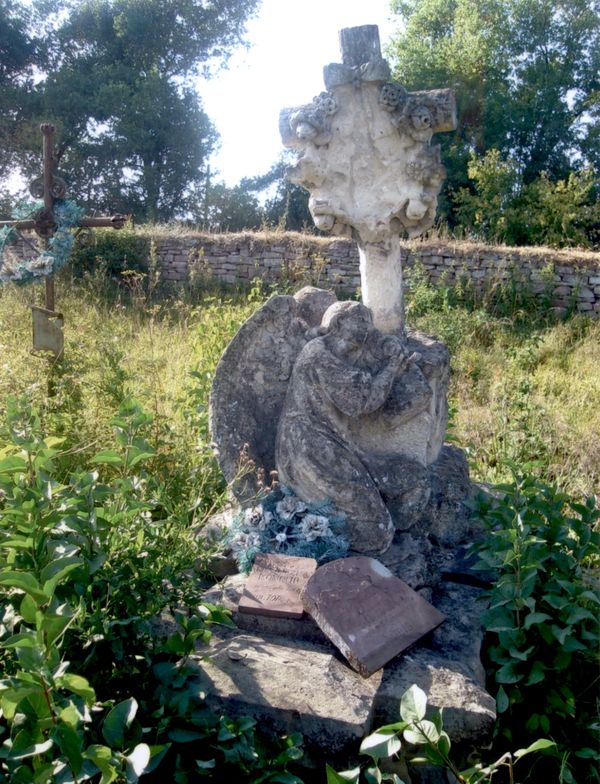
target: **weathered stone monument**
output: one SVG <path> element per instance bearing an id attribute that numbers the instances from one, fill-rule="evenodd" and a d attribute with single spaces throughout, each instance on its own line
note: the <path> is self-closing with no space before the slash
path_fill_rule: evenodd
<path id="1" fill-rule="evenodd" d="M 340 36 L 343 63 L 326 65 L 323 73 L 327 92 L 322 92 L 309 104 L 284 110 L 279 119 L 283 144 L 299 152 L 298 164 L 290 171 L 290 179 L 311 191 L 309 206 L 315 222 L 320 229 L 345 236 L 353 236 L 359 243 L 362 301 L 372 311 L 375 326 L 384 332 L 401 334 L 404 322 L 402 276 L 399 240 L 400 233 L 416 237 L 433 224 L 439 190 L 446 173 L 440 159 L 440 147 L 430 145 L 433 132 L 453 130 L 456 126 L 456 112 L 453 94 L 449 90 L 409 93 L 398 83 L 390 80 L 390 68 L 381 55 L 377 26 L 370 25 L 342 30 Z"/>
<path id="2" fill-rule="evenodd" d="M 399 234 L 416 235 L 431 226 L 444 173 L 439 148 L 430 144 L 433 132 L 452 129 L 456 122 L 453 96 L 448 90 L 408 93 L 390 78 L 389 65 L 381 58 L 377 26 L 365 26 L 341 31 L 343 64 L 327 65 L 324 72 L 327 89 L 309 104 L 282 111 L 279 123 L 284 144 L 296 150 L 300 157 L 288 176 L 311 191 L 310 209 L 319 228 L 356 237 L 360 250 L 362 304 L 336 302 L 333 295 L 311 288 L 291 297 L 274 297 L 245 325 L 224 354 L 216 374 L 211 407 L 211 424 L 223 471 L 242 502 L 257 492 L 252 475 L 239 476 L 239 451 L 247 444 L 247 455 L 266 477 L 277 470 L 280 482 L 307 503 L 331 502 L 346 517 L 351 548 L 357 552 L 383 553 L 390 547 L 396 531 L 404 531 L 423 541 L 429 534 L 446 545 L 464 537 L 465 514 L 461 503 L 469 487 L 466 461 L 460 451 L 444 445 L 450 356 L 441 342 L 405 328 Z M 428 539 L 418 549 L 429 548 Z"/>
<path id="3" fill-rule="evenodd" d="M 447 348 L 436 339 L 406 328 L 404 316 L 400 235 L 416 236 L 432 225 L 444 171 L 438 147 L 430 145 L 433 133 L 454 129 L 456 121 L 453 95 L 447 90 L 411 93 L 390 79 L 390 69 L 381 55 L 377 26 L 341 30 L 342 63 L 325 66 L 325 91 L 305 105 L 283 110 L 279 121 L 283 143 L 299 154 L 288 176 L 310 191 L 310 210 L 319 229 L 355 238 L 360 248 L 361 302 L 338 302 L 334 294 L 309 287 L 292 296 L 274 296 L 243 325 L 218 364 L 211 397 L 210 418 L 220 464 L 249 525 L 236 540 L 281 555 L 305 534 L 308 543 L 322 540 L 322 553 L 333 536 L 326 515 L 341 516 L 351 557 L 321 566 L 308 581 L 301 598 L 308 616 L 277 617 L 260 585 L 283 577 L 265 575 L 269 561 L 259 557 L 259 571 L 248 581 L 239 575 L 210 594 L 234 609 L 236 621 L 251 634 L 223 637 L 215 650 L 216 670 L 203 668 L 213 698 L 255 713 L 275 727 L 289 728 L 294 715 L 312 745 L 342 751 L 375 720 L 393 720 L 402 691 L 415 682 L 428 691 L 430 704 L 445 705 L 455 722 L 455 740 L 482 741 L 492 726 L 493 701 L 485 691 L 479 655 L 480 632 L 475 587 L 456 584 L 472 578 L 461 573 L 460 545 L 472 536 L 467 504 L 471 489 L 465 456 L 459 449 L 445 444 L 449 359 Z M 269 477 L 276 478 L 282 499 L 275 505 L 252 506 L 265 495 Z M 333 696 L 341 687 L 354 696 L 343 712 Z M 332 658 L 331 640 L 362 678 Z M 280 512 L 285 521 L 297 520 L 297 527 L 274 530 L 273 521 Z M 396 656 L 428 632 L 427 643 Z M 309 706 L 303 670 L 313 681 Z M 259 597 L 242 596 L 248 584 Z M 271 652 L 269 668 L 261 659 L 267 649 Z M 294 582 L 300 580 L 296 567 L 289 566 Z M 236 663 L 245 661 L 244 675 Z"/>

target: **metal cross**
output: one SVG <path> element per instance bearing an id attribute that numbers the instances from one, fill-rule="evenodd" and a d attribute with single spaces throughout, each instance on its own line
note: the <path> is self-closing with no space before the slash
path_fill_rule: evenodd
<path id="1" fill-rule="evenodd" d="M 0 227 L 9 226 L 17 230 L 33 230 L 41 237 L 45 247 L 58 228 L 54 213 L 54 207 L 56 200 L 65 198 L 66 184 L 56 173 L 56 157 L 54 143 L 55 128 L 52 124 L 46 123 L 39 126 L 43 136 L 43 175 L 31 182 L 29 188 L 32 196 L 43 199 L 43 206 L 34 213 L 29 219 L 0 221 Z M 33 307 L 34 349 L 50 351 L 57 360 L 62 354 L 64 338 L 62 334 L 63 316 L 55 310 L 55 292 L 53 275 L 45 277 L 45 308 Z M 122 228 L 126 221 L 126 217 L 118 213 L 110 217 L 83 217 L 78 224 L 78 228 L 88 228 L 111 227 L 118 229 Z"/>

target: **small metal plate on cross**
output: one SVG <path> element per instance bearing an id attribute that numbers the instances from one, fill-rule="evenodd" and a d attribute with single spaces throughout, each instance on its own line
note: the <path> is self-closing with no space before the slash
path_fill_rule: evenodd
<path id="1" fill-rule="evenodd" d="M 57 312 L 48 310 L 44 308 L 36 306 L 32 306 L 33 348 L 33 352 L 50 352 L 56 360 L 61 358 L 64 350 L 64 340 L 63 327 L 64 319 L 62 314 Z"/>

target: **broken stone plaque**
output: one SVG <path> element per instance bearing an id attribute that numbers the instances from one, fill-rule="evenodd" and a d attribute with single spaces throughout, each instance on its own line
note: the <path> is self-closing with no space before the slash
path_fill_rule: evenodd
<path id="1" fill-rule="evenodd" d="M 239 612 L 252 614 L 300 619 L 304 611 L 301 595 L 309 579 L 315 572 L 317 565 L 316 561 L 310 558 L 281 555 L 270 553 L 258 553 L 238 606 Z"/>
<path id="2" fill-rule="evenodd" d="M 320 567 L 309 580 L 302 597 L 304 607 L 331 641 L 341 652 L 353 668 L 364 677 L 369 676 L 424 635 L 441 624 L 445 617 L 376 559 L 365 556 L 357 556 L 334 561 Z"/>

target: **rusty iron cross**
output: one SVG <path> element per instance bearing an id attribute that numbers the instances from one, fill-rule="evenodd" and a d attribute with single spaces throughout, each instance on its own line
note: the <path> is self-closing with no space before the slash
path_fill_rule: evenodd
<path id="1" fill-rule="evenodd" d="M 56 153 L 54 143 L 55 126 L 45 123 L 40 126 L 43 138 L 43 176 L 32 181 L 29 187 L 32 196 L 43 199 L 43 205 L 29 219 L 0 221 L 0 227 L 8 226 L 20 231 L 34 230 L 41 239 L 45 247 L 58 228 L 54 212 L 55 202 L 66 196 L 66 183 L 56 174 Z M 55 292 L 53 275 L 45 277 L 45 308 L 32 306 L 33 316 L 34 350 L 50 351 L 56 361 L 62 356 L 64 342 L 62 327 L 64 322 L 62 314 L 55 311 Z M 116 214 L 110 217 L 82 217 L 76 225 L 80 228 L 112 227 L 116 229 L 122 228 L 127 219 L 124 215 Z"/>

